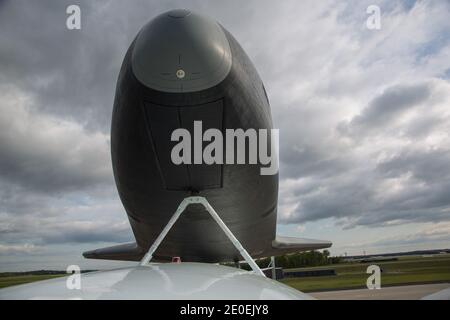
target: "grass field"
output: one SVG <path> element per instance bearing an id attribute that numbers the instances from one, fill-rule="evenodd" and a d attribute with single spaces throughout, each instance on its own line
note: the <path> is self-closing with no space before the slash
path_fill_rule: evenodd
<path id="1" fill-rule="evenodd" d="M 366 263 L 345 263 L 312 268 L 290 269 L 288 271 L 301 270 L 336 269 L 337 276 L 312 277 L 290 278 L 286 278 L 280 281 L 286 284 L 304 292 L 357 288 L 364 288 L 366 284 L 366 279 L 370 275 L 366 273 L 367 266 L 371 264 L 377 264 L 382 268 L 381 281 L 381 286 L 441 282 L 450 281 L 450 254 L 446 255 L 426 256 L 412 256 L 400 257 L 398 261 Z M 6 276 L 0 277 L 0 288 L 64 276 L 64 274 L 59 275 L 34 275 Z"/>
<path id="2" fill-rule="evenodd" d="M 357 288 L 365 288 L 367 279 L 370 274 L 366 274 L 367 267 L 372 264 L 376 264 L 382 269 L 381 280 L 381 286 L 408 284 L 430 283 L 450 281 L 450 254 L 445 255 L 425 256 L 411 256 L 399 257 L 399 261 L 364 263 L 345 263 L 321 267 L 294 269 L 288 271 L 301 270 L 334 269 L 338 275 L 334 276 L 314 277 L 286 278 L 280 281 L 286 284 L 304 292 L 310 292 L 326 290 L 331 290 Z"/>
<path id="3" fill-rule="evenodd" d="M 64 276 L 64 274 L 60 275 L 32 275 L 14 276 L 10 276 L 0 277 L 0 289 L 3 288 L 11 286 L 23 284 L 38 281 L 50 279 L 58 277 Z"/>

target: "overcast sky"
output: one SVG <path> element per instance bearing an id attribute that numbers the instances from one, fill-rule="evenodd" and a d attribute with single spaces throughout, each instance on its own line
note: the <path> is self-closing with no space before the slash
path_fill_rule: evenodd
<path id="1" fill-rule="evenodd" d="M 280 193 L 278 234 L 333 240 L 332 254 L 360 254 L 450 247 L 450 5 L 448 1 L 348 1 L 157 1 L 44 1 L 0 0 L 0 271 L 47 269 L 65 269 L 68 264 L 78 264 L 83 268 L 109 268 L 124 265 L 119 262 L 105 262 L 82 259 L 82 251 L 134 240 L 113 181 L 110 156 L 109 135 L 111 114 L 116 80 L 124 54 L 140 28 L 154 16 L 173 8 L 186 8 L 212 16 L 232 33 L 250 56 L 264 81 L 271 103 L 275 126 L 280 129 Z M 81 30 L 67 30 L 66 25 L 66 6 L 77 3 L 81 8 Z M 381 30 L 368 30 L 366 8 L 373 3 L 381 8 Z"/>

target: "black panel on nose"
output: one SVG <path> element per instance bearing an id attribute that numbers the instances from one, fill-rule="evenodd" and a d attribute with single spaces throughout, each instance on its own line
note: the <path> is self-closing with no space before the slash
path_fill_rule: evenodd
<path id="1" fill-rule="evenodd" d="M 223 100 L 217 101 L 197 106 L 183 107 L 172 107 L 162 106 L 150 103 L 145 103 L 145 113 L 150 136 L 149 141 L 154 149 L 157 160 L 158 166 L 165 190 L 188 190 L 199 191 L 207 189 L 220 188 L 222 185 L 222 164 L 216 164 L 208 165 L 203 163 L 194 165 L 194 121 L 201 121 L 202 125 L 202 133 L 209 129 L 219 129 L 222 133 L 223 111 Z M 174 146 L 180 142 L 175 141 L 171 141 L 172 132 L 179 128 L 183 128 L 189 131 L 191 138 L 191 164 L 187 164 L 175 165 L 171 158 L 171 153 Z M 202 150 L 211 142 L 207 142 L 201 142 Z"/>

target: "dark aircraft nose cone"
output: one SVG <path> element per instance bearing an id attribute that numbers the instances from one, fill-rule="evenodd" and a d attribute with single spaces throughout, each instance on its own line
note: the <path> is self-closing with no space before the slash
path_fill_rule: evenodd
<path id="1" fill-rule="evenodd" d="M 218 23 L 208 18 L 187 10 L 172 10 L 158 16 L 143 27 L 136 39 L 135 46 L 132 53 L 132 68 L 137 79 L 146 86 L 155 90 L 174 93 L 201 91 L 212 87 L 223 81 L 230 71 L 232 62 L 230 46 L 223 30 Z"/>

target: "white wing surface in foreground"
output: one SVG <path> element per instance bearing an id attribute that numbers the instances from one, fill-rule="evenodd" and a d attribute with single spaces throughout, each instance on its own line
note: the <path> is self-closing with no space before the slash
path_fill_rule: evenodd
<path id="1" fill-rule="evenodd" d="M 4 289 L 0 290 L 0 299 L 50 299 L 54 300 L 73 299 L 86 299 L 90 300 L 103 299 L 141 299 L 206 300 L 283 300 L 294 299 L 298 300 L 313 299 L 308 295 L 268 278 L 244 270 L 212 264 L 194 263 L 164 263 L 105 271 L 81 274 L 81 289 L 68 289 L 66 285 L 67 277 L 58 278 Z"/>

